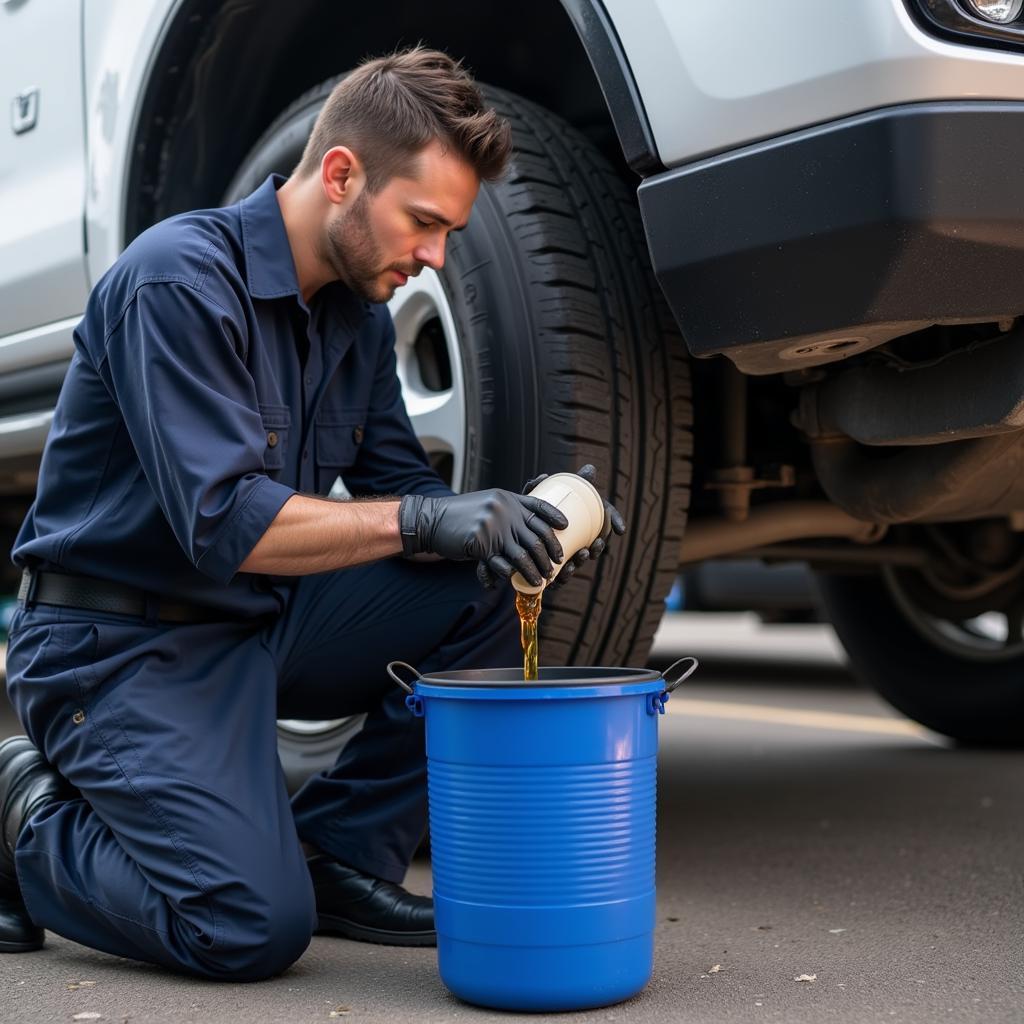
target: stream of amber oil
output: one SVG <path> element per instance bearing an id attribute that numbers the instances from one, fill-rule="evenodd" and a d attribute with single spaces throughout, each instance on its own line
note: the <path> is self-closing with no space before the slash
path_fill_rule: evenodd
<path id="1" fill-rule="evenodd" d="M 516 592 L 515 605 L 520 621 L 521 644 L 523 651 L 523 668 L 525 681 L 536 681 L 538 677 L 538 653 L 537 626 L 541 608 L 543 591 L 533 595 Z"/>

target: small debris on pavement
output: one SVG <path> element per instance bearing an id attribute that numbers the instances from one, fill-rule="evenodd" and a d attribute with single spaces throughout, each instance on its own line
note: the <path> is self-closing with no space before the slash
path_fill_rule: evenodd
<path id="1" fill-rule="evenodd" d="M 793 978 L 794 982 L 805 982 L 812 983 L 817 980 L 817 974 L 802 974 Z"/>
<path id="2" fill-rule="evenodd" d="M 351 1011 L 351 1007 L 342 1005 L 336 1007 L 329 1013 L 329 1017 L 334 1018 L 340 1017 L 348 1015 Z"/>
<path id="3" fill-rule="evenodd" d="M 73 1015 L 71 1020 L 80 1021 L 92 1021 L 102 1019 L 102 1015 L 98 1012 L 82 1012 Z"/>
<path id="4" fill-rule="evenodd" d="M 82 988 L 90 988 L 96 985 L 95 981 L 75 980 L 68 983 L 67 987 L 71 992 Z"/>
<path id="5" fill-rule="evenodd" d="M 847 930 L 844 928 L 838 928 L 834 929 L 829 929 L 829 934 L 839 934 Z"/>
<path id="6" fill-rule="evenodd" d="M 708 974 L 717 973 L 723 969 L 721 964 L 716 964 L 708 970 Z"/>
<path id="7" fill-rule="evenodd" d="M 668 916 L 666 920 L 673 923 L 677 922 L 681 919 L 678 917 L 672 916 Z"/>

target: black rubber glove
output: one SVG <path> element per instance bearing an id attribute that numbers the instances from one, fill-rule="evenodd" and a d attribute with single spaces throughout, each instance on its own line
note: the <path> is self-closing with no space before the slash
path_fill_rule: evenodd
<path id="1" fill-rule="evenodd" d="M 612 504 L 604 500 L 605 518 L 601 534 L 588 548 L 582 548 L 563 566 L 555 580 L 550 583 L 547 589 L 562 587 L 586 561 L 597 558 L 606 548 L 608 539 L 613 531 L 618 535 L 624 534 L 626 528 L 622 516 Z M 586 464 L 578 470 L 577 474 L 596 486 L 597 470 L 592 464 Z M 485 565 L 478 566 L 478 577 L 488 589 L 495 584 Z M 550 474 L 544 473 L 527 482 L 523 487 L 523 493 L 529 492 Z"/>
<path id="2" fill-rule="evenodd" d="M 538 586 L 552 573 L 554 561 L 560 561 L 564 554 L 553 529 L 564 529 L 569 525 L 565 515 L 548 502 L 502 489 L 491 489 L 446 497 L 404 496 L 400 504 L 399 521 L 405 556 L 427 551 L 452 560 L 479 560 L 491 574 L 507 579 L 518 570 L 531 585 Z"/>
<path id="3" fill-rule="evenodd" d="M 601 536 L 588 548 L 582 548 L 563 565 L 557 576 L 548 586 L 549 591 L 552 587 L 563 587 L 572 577 L 572 573 L 590 559 L 597 558 L 607 546 L 609 538 L 613 532 L 621 537 L 626 531 L 626 524 L 616 507 L 606 500 L 604 506 L 604 525 L 601 530 Z M 489 590 L 495 585 L 495 574 L 488 569 L 486 562 L 480 562 L 476 569 L 476 574 L 481 584 Z M 589 483 L 597 483 L 597 470 L 590 464 L 579 468 L 577 475 L 582 477 Z M 532 489 L 551 474 L 543 473 L 531 480 L 527 480 L 522 487 L 524 493 Z"/>

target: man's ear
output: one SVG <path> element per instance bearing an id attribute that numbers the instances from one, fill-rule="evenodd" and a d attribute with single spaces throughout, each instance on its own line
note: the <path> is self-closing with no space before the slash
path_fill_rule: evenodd
<path id="1" fill-rule="evenodd" d="M 321 183 L 326 197 L 333 204 L 351 203 L 358 195 L 365 183 L 364 171 L 357 155 L 346 146 L 336 146 L 326 152 L 321 163 Z"/>

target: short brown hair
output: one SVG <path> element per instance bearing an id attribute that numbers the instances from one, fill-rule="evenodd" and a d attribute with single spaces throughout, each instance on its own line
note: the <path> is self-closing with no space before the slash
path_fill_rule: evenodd
<path id="1" fill-rule="evenodd" d="M 411 176 L 416 155 L 435 139 L 465 160 L 483 181 L 493 181 L 502 176 L 511 152 L 511 130 L 508 121 L 486 106 L 479 88 L 461 64 L 442 52 L 417 46 L 363 62 L 332 90 L 317 118 L 295 174 L 303 178 L 317 171 L 327 151 L 342 144 L 356 152 L 365 167 L 368 191 L 375 194 L 395 175 Z"/>

